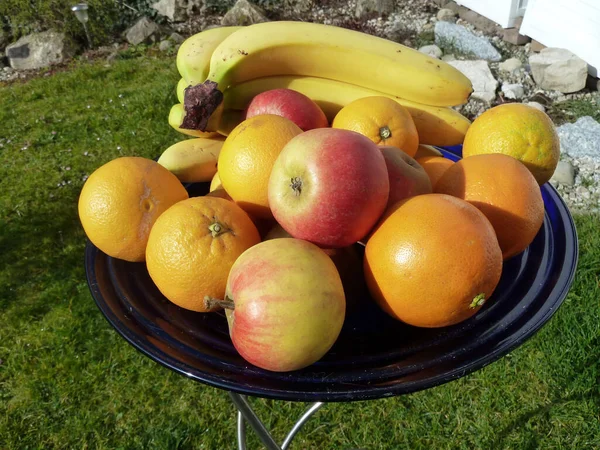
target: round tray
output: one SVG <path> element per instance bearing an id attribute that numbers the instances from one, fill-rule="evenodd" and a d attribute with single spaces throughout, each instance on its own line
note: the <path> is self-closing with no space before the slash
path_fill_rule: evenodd
<path id="1" fill-rule="evenodd" d="M 553 187 L 548 183 L 541 187 L 546 211 L 543 227 L 527 250 L 505 262 L 500 282 L 492 297 L 476 315 L 458 325 L 437 329 L 424 329 L 408 326 L 390 318 L 373 303 L 358 276 L 348 288 L 348 312 L 342 332 L 334 346 L 322 360 L 300 371 L 285 373 L 270 372 L 254 367 L 241 358 L 231 343 L 224 313 L 196 313 L 179 308 L 164 298 L 150 279 L 144 263 L 131 263 L 109 257 L 88 242 L 85 255 L 87 281 L 95 302 L 112 326 L 133 346 L 157 362 L 185 376 L 212 386 L 248 395 L 294 401 L 352 401 L 379 398 L 409 393 L 428 388 L 462 377 L 491 363 L 517 347 L 534 334 L 548 321 L 562 303 L 572 282 L 578 257 L 578 241 L 573 221 L 567 208 Z M 186 186 L 192 196 L 207 192 L 207 183 Z M 456 160 L 460 157 L 460 146 L 443 151 L 445 157 Z M 362 247 L 356 246 L 359 258 Z"/>

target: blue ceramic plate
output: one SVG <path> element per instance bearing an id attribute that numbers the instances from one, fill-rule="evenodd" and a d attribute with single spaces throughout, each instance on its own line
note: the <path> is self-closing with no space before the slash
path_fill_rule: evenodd
<path id="1" fill-rule="evenodd" d="M 111 325 L 133 346 L 157 362 L 185 376 L 212 386 L 254 396 L 296 401 L 354 401 L 400 395 L 432 387 L 462 377 L 491 363 L 516 348 L 540 329 L 556 311 L 566 296 L 574 276 L 578 253 L 576 230 L 568 210 L 552 185 L 546 184 L 542 188 L 546 212 L 543 226 L 532 244 L 521 254 L 505 262 L 501 280 L 493 296 L 475 316 L 461 324 L 440 329 L 423 329 L 405 325 L 388 317 L 370 299 L 361 277 L 350 274 L 346 287 L 349 306 L 344 327 L 335 345 L 322 360 L 303 370 L 289 373 L 275 373 L 259 369 L 247 363 L 237 354 L 230 340 L 225 318 L 222 313 L 200 314 L 179 308 L 164 298 L 152 282 L 143 263 L 130 263 L 109 257 L 88 242 L 85 257 L 87 280 L 94 300 Z M 191 196 L 201 195 L 209 189 L 205 183 L 187 186 Z M 460 146 L 443 151 L 445 156 L 456 161 L 460 155 Z M 356 252 L 347 259 L 356 259 L 360 268 L 361 247 L 357 245 Z"/>

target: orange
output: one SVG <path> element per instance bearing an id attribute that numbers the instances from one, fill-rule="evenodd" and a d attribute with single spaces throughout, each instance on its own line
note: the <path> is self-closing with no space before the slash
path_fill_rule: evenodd
<path id="1" fill-rule="evenodd" d="M 150 230 L 157 219 L 171 205 L 188 198 L 188 193 L 176 176 L 155 161 L 139 157 L 122 157 L 113 160 L 96 169 L 85 182 L 79 197 L 78 208 L 79 217 L 86 235 L 94 245 L 109 256 L 132 262 L 144 261 L 147 241 Z"/>
<path id="2" fill-rule="evenodd" d="M 560 142 L 551 119 L 543 112 L 530 106 L 517 103 L 508 103 L 489 109 L 476 119 L 467 131 L 463 145 L 463 157 L 467 158 L 474 155 L 496 153 L 508 155 L 522 162 L 531 172 L 540 186 L 552 177 L 558 163 L 560 154 Z"/>
<path id="3" fill-rule="evenodd" d="M 256 217 L 272 218 L 268 200 L 268 186 L 270 174 L 274 163 L 284 146 L 294 137 L 303 131 L 289 119 L 275 115 L 266 114 L 252 117 L 244 121 L 234 128 L 225 141 L 220 153 L 218 163 L 218 173 L 223 187 L 236 203 L 247 212 Z"/>
<path id="4" fill-rule="evenodd" d="M 526 249 L 535 237 L 543 223 L 544 215 L 544 205 L 540 188 L 530 171 L 521 163 L 512 157 L 500 154 L 489 154 L 469 157 L 461 160 L 448 169 L 436 185 L 435 192 L 452 195 L 468 201 L 483 212 L 495 229 L 504 259 L 510 258 Z"/>
<path id="5" fill-rule="evenodd" d="M 449 168 L 455 163 L 451 160 L 440 156 L 424 156 L 415 160 L 423 167 L 429 177 L 433 189 L 435 189 L 435 185 L 448 168 Z"/>
<path id="6" fill-rule="evenodd" d="M 416 127 L 412 118 L 407 109 L 392 99 L 381 96 L 371 96 L 356 100 L 347 105 L 338 112 L 333 121 L 332 128 L 340 128 L 357 132 L 366 136 L 378 145 L 394 146 L 399 148 L 412 157 L 416 154 L 419 144 L 419 139 Z"/>
<path id="7" fill-rule="evenodd" d="M 149 274 L 158 288 L 167 299 L 181 307 L 192 311 L 205 312 L 214 309 L 205 303 L 205 297 L 224 299 L 226 283 L 229 272 L 237 257 L 247 249 L 260 242 L 258 231 L 246 213 L 234 203 L 218 197 L 195 197 L 178 203 L 165 212 L 156 222 L 150 233 L 146 253 L 146 262 Z"/>
<path id="8" fill-rule="evenodd" d="M 490 298 L 500 279 L 502 268 L 502 255 L 492 226 L 482 213 L 467 202 L 450 196 L 438 194 L 425 194 L 406 199 L 396 204 L 390 214 L 379 223 L 366 245 L 364 263 L 365 276 L 370 293 L 383 310 L 393 317 L 414 326 L 432 328 L 456 324 L 472 316 Z"/>

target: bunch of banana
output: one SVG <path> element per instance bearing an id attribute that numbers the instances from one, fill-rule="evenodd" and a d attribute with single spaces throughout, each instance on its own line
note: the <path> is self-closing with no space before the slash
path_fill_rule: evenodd
<path id="1" fill-rule="evenodd" d="M 221 136 L 210 138 L 203 138 L 187 139 L 179 142 L 169 147 L 162 153 L 157 162 L 177 176 L 180 181 L 185 183 L 204 182 L 211 181 L 217 170 L 217 163 L 219 154 L 225 138 Z"/>
<path id="2" fill-rule="evenodd" d="M 217 36 L 216 29 L 203 32 L 188 39 L 197 43 L 194 48 L 202 50 L 202 58 L 196 51 L 190 56 L 191 45 L 182 44 L 177 56 L 177 65 L 182 77 L 178 85 L 178 98 L 184 105 L 174 126 L 183 132 L 216 131 L 226 134 L 228 128 L 221 125 L 222 118 L 227 116 L 230 125 L 242 117 L 232 120 L 230 111 L 242 111 L 255 94 L 271 89 L 286 88 L 297 90 L 314 100 L 331 120 L 342 107 L 359 98 L 375 95 L 383 95 L 394 99 L 407 108 L 414 119 L 421 144 L 446 146 L 461 144 L 470 122 L 451 107 L 466 102 L 472 90 L 470 80 L 452 66 L 405 46 L 377 37 L 343 28 L 312 23 L 283 21 L 262 23 L 244 27 L 230 27 Z M 205 39 L 206 45 L 197 44 Z"/>

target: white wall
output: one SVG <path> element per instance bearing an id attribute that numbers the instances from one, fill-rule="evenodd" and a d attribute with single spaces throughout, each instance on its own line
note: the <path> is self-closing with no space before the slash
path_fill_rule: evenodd
<path id="1" fill-rule="evenodd" d="M 514 26 L 515 19 L 520 15 L 522 15 L 522 8 L 520 11 L 519 6 L 523 6 L 527 4 L 527 1 L 520 0 L 456 0 L 457 3 L 470 9 L 495 22 L 505 28 L 510 28 Z"/>
<path id="2" fill-rule="evenodd" d="M 529 0 L 520 31 L 521 34 L 526 35 L 540 42 L 547 47 L 555 47 L 567 49 L 586 61 L 590 66 L 590 72 L 593 76 L 597 76 L 600 69 L 600 0 Z"/>

